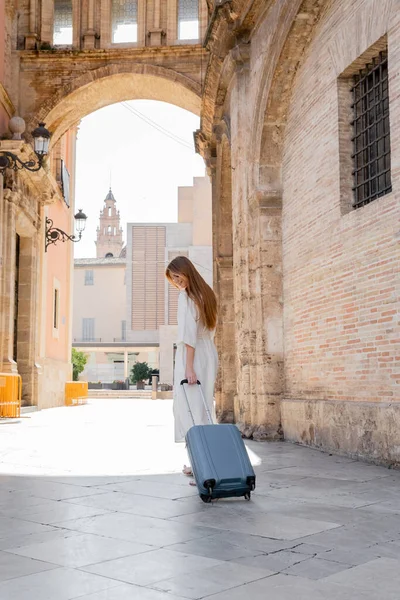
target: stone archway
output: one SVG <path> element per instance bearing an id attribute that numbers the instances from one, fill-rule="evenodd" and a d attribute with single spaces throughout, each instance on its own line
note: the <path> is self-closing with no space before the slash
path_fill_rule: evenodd
<path id="1" fill-rule="evenodd" d="M 328 3 L 327 0 L 304 0 L 288 6 L 288 19 L 289 29 L 281 28 L 277 29 L 273 48 L 277 48 L 279 53 L 274 62 L 269 55 L 265 63 L 255 106 L 251 152 L 249 157 L 252 161 L 252 188 L 264 192 L 268 195 L 281 198 L 282 191 L 281 172 L 284 134 L 293 86 L 294 80 L 304 54 L 312 38 L 316 25 Z"/>
<path id="2" fill-rule="evenodd" d="M 173 70 L 157 66 L 138 64 L 128 65 L 115 64 L 90 71 L 74 79 L 66 86 L 61 88 L 43 103 L 37 113 L 30 115 L 28 131 L 39 121 L 43 121 L 52 133 L 52 147 L 67 130 L 85 116 L 101 108 L 114 103 L 135 99 L 150 99 L 162 101 L 178 106 L 196 114 L 200 114 L 200 85 L 192 79 Z"/>

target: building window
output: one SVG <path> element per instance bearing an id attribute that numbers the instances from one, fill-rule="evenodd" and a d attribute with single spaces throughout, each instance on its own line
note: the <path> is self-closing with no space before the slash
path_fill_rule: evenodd
<path id="1" fill-rule="evenodd" d="M 82 340 L 84 341 L 91 342 L 95 341 L 94 334 L 95 336 L 95 319 L 93 318 L 83 318 L 82 323 Z"/>
<path id="2" fill-rule="evenodd" d="M 112 227 L 110 224 L 108 227 L 108 234 L 112 234 Z"/>
<path id="3" fill-rule="evenodd" d="M 198 0 L 178 0 L 178 40 L 195 40 L 199 39 L 199 4 Z"/>
<path id="4" fill-rule="evenodd" d="M 93 270 L 86 270 L 85 273 L 85 285 L 94 285 L 94 274 Z"/>
<path id="5" fill-rule="evenodd" d="M 109 252 L 110 253 L 106 253 L 105 258 L 113 258 L 113 253 Z"/>
<path id="6" fill-rule="evenodd" d="M 112 0 L 112 43 L 133 43 L 137 42 L 137 0 Z"/>
<path id="7" fill-rule="evenodd" d="M 73 41 L 73 19 L 72 0 L 54 0 L 54 19 L 53 42 L 54 45 L 72 45 Z"/>
<path id="8" fill-rule="evenodd" d="M 58 330 L 59 326 L 59 291 L 56 287 L 56 289 L 54 289 L 54 296 L 53 317 L 53 328 Z"/>
<path id="9" fill-rule="evenodd" d="M 383 51 L 353 77 L 353 88 L 352 86 L 354 119 L 352 123 L 353 129 L 353 157 L 354 173 L 353 190 L 354 194 L 353 203 L 354 208 L 359 208 L 392 191 L 390 165 L 390 136 L 389 113 L 388 76 L 388 64 L 387 51 Z"/>
<path id="10" fill-rule="evenodd" d="M 121 323 L 121 337 L 122 341 L 126 341 L 126 320 L 123 320 Z"/>

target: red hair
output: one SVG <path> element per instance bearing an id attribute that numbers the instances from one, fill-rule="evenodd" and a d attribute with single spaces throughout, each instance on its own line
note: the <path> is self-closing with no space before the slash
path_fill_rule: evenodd
<path id="1" fill-rule="evenodd" d="M 211 330 L 215 329 L 217 321 L 217 303 L 215 294 L 211 287 L 208 285 L 189 259 L 183 256 L 178 256 L 170 262 L 166 270 L 165 276 L 171 284 L 179 289 L 179 286 L 172 280 L 172 274 L 183 276 L 187 279 L 186 291 L 188 295 L 195 303 L 199 313 L 200 321 L 204 324 L 207 329 Z"/>

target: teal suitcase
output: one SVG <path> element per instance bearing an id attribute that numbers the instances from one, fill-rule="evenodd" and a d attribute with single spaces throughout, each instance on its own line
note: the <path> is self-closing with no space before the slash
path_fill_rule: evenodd
<path id="1" fill-rule="evenodd" d="M 247 451 L 240 433 L 236 426 L 231 424 L 212 424 L 212 419 L 199 382 L 197 384 L 210 424 L 198 426 L 194 424 L 193 415 L 184 386 L 188 383 L 185 378 L 181 383 L 193 424 L 187 433 L 185 440 L 193 472 L 200 497 L 206 503 L 218 498 L 242 497 L 250 501 L 251 493 L 255 488 L 256 477 L 248 456 Z"/>

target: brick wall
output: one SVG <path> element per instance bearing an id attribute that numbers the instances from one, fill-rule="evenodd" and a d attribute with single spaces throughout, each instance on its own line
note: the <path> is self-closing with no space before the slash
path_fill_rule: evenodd
<path id="1" fill-rule="evenodd" d="M 387 30 L 387 2 L 382 3 L 380 12 L 374 2 L 363 2 L 359 0 L 345 11 L 342 2 L 336 2 L 319 23 L 306 57 L 296 78 L 287 124 L 283 165 L 283 248 L 285 359 L 285 394 L 287 398 L 386 401 L 400 400 L 400 347 L 399 314 L 400 270 L 399 224 L 400 208 L 398 187 L 400 168 L 400 81 L 398 75 L 400 64 L 400 18 L 392 19 Z M 351 152 L 351 147 L 339 147 L 338 123 L 346 96 L 338 98 L 338 76 L 386 32 L 389 46 L 389 81 L 393 192 L 360 209 L 342 214 L 339 175 L 342 161 L 347 162 L 343 152 Z"/>

